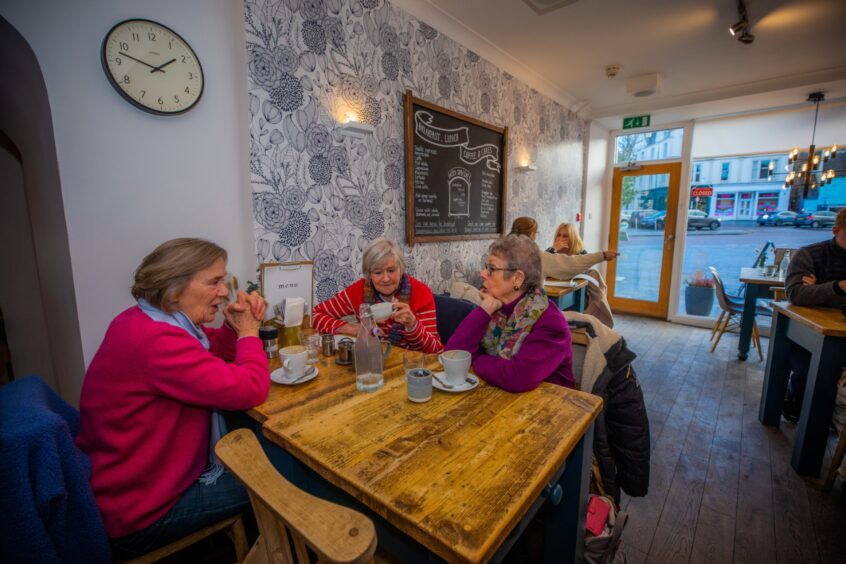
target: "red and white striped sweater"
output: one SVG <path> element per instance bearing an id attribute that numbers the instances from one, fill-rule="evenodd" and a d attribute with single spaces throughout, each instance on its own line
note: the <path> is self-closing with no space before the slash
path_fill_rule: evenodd
<path id="1" fill-rule="evenodd" d="M 418 322 L 412 330 L 402 332 L 401 347 L 412 350 L 418 350 L 428 353 L 439 353 L 444 349 L 436 326 L 436 315 L 433 294 L 427 285 L 409 276 L 411 282 L 410 307 Z M 331 298 L 313 307 L 313 327 L 321 333 L 334 333 L 345 323 L 340 319 L 351 314 L 358 318 L 359 305 L 364 302 L 364 290 L 365 281 L 363 277 Z M 378 324 L 385 335 L 389 335 L 394 321 L 390 318 Z"/>

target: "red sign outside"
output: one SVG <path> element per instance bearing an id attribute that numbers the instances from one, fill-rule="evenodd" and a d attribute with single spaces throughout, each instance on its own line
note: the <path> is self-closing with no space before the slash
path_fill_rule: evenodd
<path id="1" fill-rule="evenodd" d="M 713 195 L 713 187 L 693 187 L 691 193 L 691 197 L 709 197 Z"/>

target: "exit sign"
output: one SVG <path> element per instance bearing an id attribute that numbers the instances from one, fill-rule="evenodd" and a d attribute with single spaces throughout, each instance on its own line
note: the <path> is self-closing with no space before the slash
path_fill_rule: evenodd
<path id="1" fill-rule="evenodd" d="M 637 116 L 627 117 L 623 118 L 623 129 L 631 129 L 635 128 L 648 127 L 650 124 L 650 115 L 644 115 L 642 116 Z"/>

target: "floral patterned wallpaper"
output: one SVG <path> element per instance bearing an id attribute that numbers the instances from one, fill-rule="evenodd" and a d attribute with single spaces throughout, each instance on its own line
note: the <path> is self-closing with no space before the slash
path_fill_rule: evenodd
<path id="1" fill-rule="evenodd" d="M 359 277 L 361 252 L 371 240 L 384 235 L 404 245 L 408 273 L 429 284 L 436 292 L 448 290 L 455 279 L 477 284 L 488 241 L 405 245 L 403 93 L 409 88 L 418 97 L 484 121 L 509 128 L 507 224 L 520 215 L 531 215 L 539 221 L 542 248 L 551 243 L 552 231 L 560 221 L 572 221 L 579 206 L 582 173 L 584 121 L 445 36 L 383 0 L 246 0 L 250 130 L 250 163 L 257 258 L 261 261 L 314 260 L 317 301 L 324 301 Z M 358 139 L 342 136 L 339 124 L 351 112 L 375 128 L 374 134 Z M 538 171 L 522 175 L 514 169 L 526 157 Z"/>

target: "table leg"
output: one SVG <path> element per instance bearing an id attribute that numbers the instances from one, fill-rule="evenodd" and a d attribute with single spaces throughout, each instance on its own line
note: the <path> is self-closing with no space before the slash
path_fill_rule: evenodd
<path id="1" fill-rule="evenodd" d="M 738 346 L 738 359 L 743 361 L 747 359 L 751 341 L 752 332 L 752 328 L 754 321 L 756 304 L 758 296 L 758 284 L 747 284 L 746 289 L 743 312 L 741 318 L 739 339 Z"/>
<path id="2" fill-rule="evenodd" d="M 787 336 L 787 332 L 791 319 L 775 310 L 773 317 L 762 392 L 759 408 L 759 421 L 765 425 L 772 426 L 779 426 L 784 399 L 788 383 L 790 370 L 789 361 L 791 343 Z"/>
<path id="3" fill-rule="evenodd" d="M 799 421 L 794 441 L 794 447 L 791 464 L 798 474 L 818 476 L 820 471 L 827 443 L 829 424 L 834 408 L 836 393 L 836 384 L 846 360 L 846 347 L 844 339 L 820 336 L 819 346 L 811 351 L 812 355 L 809 367 L 806 387 Z"/>
<path id="4" fill-rule="evenodd" d="M 577 290 L 575 298 L 574 310 L 580 313 L 583 313 L 585 309 L 586 299 L 586 286 Z"/>
<path id="5" fill-rule="evenodd" d="M 562 502 L 550 511 L 545 521 L 544 548 L 544 561 L 548 563 L 573 562 L 583 562 L 585 524 L 593 449 L 593 438 L 594 426 L 592 422 L 588 429 L 568 458 L 564 474 L 559 482 L 563 489 Z"/>

